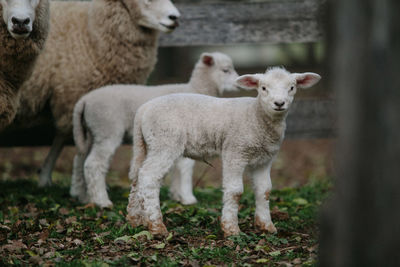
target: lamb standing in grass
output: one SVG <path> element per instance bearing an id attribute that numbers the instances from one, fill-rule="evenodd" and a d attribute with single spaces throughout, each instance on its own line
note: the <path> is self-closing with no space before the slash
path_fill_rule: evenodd
<path id="1" fill-rule="evenodd" d="M 243 191 L 242 175 L 246 167 L 250 171 L 253 181 L 256 201 L 255 224 L 260 230 L 272 233 L 277 231 L 271 220 L 269 208 L 269 197 L 271 189 L 270 171 L 272 163 L 278 152 L 284 137 L 286 115 L 295 95 L 297 88 L 307 88 L 319 81 L 320 76 L 314 73 L 292 74 L 281 68 L 272 68 L 264 74 L 246 75 L 237 78 L 237 84 L 244 89 L 258 89 L 258 98 L 244 98 L 222 99 L 202 95 L 174 94 L 157 98 L 148 102 L 139 108 L 134 123 L 134 157 L 131 164 L 130 177 L 133 181 L 127 209 L 128 213 L 127 218 L 133 227 L 144 225 L 155 235 L 167 235 L 168 233 L 162 219 L 159 197 L 161 179 L 177 159 L 183 156 L 198 159 L 221 155 L 223 166 L 223 207 L 221 221 L 221 226 L 225 236 L 236 235 L 240 232 L 237 215 L 239 200 Z"/>
<path id="2" fill-rule="evenodd" d="M 75 158 L 70 192 L 72 196 L 77 197 L 83 202 L 89 201 L 101 207 L 110 207 L 112 203 L 107 194 L 105 180 L 111 158 L 124 139 L 132 140 L 133 121 L 137 110 L 142 104 L 155 97 L 175 93 L 194 93 L 219 96 L 225 91 L 236 90 L 235 81 L 238 76 L 233 66 L 232 61 L 227 55 L 220 53 L 203 53 L 194 69 L 190 81 L 186 84 L 175 84 L 158 86 L 114 85 L 95 90 L 82 97 L 75 106 L 73 117 L 73 130 L 75 143 L 78 149 L 78 153 Z M 171 186 L 171 194 L 174 199 L 185 204 L 193 204 L 197 202 L 192 192 L 192 172 L 194 161 L 190 159 L 181 158 L 177 164 L 178 172 L 180 177 L 173 177 L 173 182 Z"/>
<path id="3" fill-rule="evenodd" d="M 0 103 L 0 130 L 4 129 L 13 120 L 17 110 L 18 102 L 18 92 L 22 84 L 30 75 L 37 57 L 43 48 L 48 34 L 49 22 L 49 4 L 48 0 L 24 0 L 20 1 L 14 0 L 0 0 Z"/>
<path id="4" fill-rule="evenodd" d="M 63 147 L 65 140 L 72 136 L 72 115 L 74 106 L 81 96 L 94 89 L 111 84 L 144 84 L 156 64 L 159 31 L 170 32 L 178 25 L 177 20 L 180 14 L 170 0 L 93 0 L 91 1 L 52 1 L 50 5 L 51 17 L 51 28 L 45 49 L 38 59 L 31 78 L 24 83 L 21 89 L 21 100 L 14 127 L 24 128 L 54 121 L 56 129 L 56 135 L 51 149 L 41 170 L 39 182 L 40 186 L 51 185 L 51 173 L 57 158 Z"/>

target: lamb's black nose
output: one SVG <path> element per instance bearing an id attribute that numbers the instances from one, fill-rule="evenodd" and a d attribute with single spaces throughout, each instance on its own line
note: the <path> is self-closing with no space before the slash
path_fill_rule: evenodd
<path id="1" fill-rule="evenodd" d="M 277 101 L 273 103 L 275 104 L 275 105 L 280 108 L 281 107 L 286 103 L 283 101 L 279 102 Z"/>
<path id="2" fill-rule="evenodd" d="M 170 15 L 169 18 L 170 19 L 173 21 L 175 21 L 179 18 L 178 17 L 174 15 Z"/>
<path id="3" fill-rule="evenodd" d="M 20 19 L 21 18 L 12 17 L 11 20 L 12 23 L 17 26 L 22 26 L 26 25 L 30 23 L 30 18 L 26 18 Z"/>

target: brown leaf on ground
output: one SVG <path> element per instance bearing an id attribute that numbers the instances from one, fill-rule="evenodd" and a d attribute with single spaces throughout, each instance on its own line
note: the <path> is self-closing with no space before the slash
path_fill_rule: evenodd
<path id="1" fill-rule="evenodd" d="M 27 249 L 27 246 L 20 240 L 8 240 L 8 244 L 1 247 L 1 250 L 8 250 L 10 252 L 21 252 L 21 249 Z"/>
<path id="2" fill-rule="evenodd" d="M 70 217 L 66 219 L 65 220 L 66 225 L 67 224 L 71 224 L 75 222 L 77 222 L 77 217 L 75 216 L 71 216 L 73 217 Z"/>
<path id="3" fill-rule="evenodd" d="M 281 212 L 277 206 L 274 206 L 274 207 L 271 212 L 271 217 L 275 220 L 281 221 L 283 220 L 287 220 L 289 219 L 289 215 L 288 212 L 282 211 Z"/>
<path id="4" fill-rule="evenodd" d="M 77 210 L 81 210 L 91 208 L 95 208 L 96 205 L 93 203 L 89 203 L 83 206 L 77 207 Z"/>
<path id="5" fill-rule="evenodd" d="M 40 234 L 39 239 L 43 241 L 47 241 L 45 240 L 47 239 L 49 235 L 49 231 L 46 229 Z"/>
<path id="6" fill-rule="evenodd" d="M 83 244 L 83 241 L 82 241 L 78 239 L 75 239 L 71 242 L 77 246 L 79 246 Z"/>
<path id="7" fill-rule="evenodd" d="M 59 209 L 59 213 L 62 215 L 68 215 L 69 214 L 69 210 L 63 207 Z"/>

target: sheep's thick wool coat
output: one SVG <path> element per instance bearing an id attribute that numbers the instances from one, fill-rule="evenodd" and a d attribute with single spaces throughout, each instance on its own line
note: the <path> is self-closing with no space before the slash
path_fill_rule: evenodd
<path id="1" fill-rule="evenodd" d="M 7 30 L 7 26 L 4 22 L 2 15 L 3 11 L 0 4 L 0 49 L 0 131 L 11 122 L 16 114 L 18 99 L 18 92 L 23 82 L 31 75 L 33 67 L 36 61 L 37 57 L 44 47 L 46 38 L 47 38 L 49 29 L 49 4 L 48 0 L 41 0 L 35 11 L 36 18 L 33 24 L 32 32 L 28 38 L 24 39 L 14 39 Z"/>
<path id="2" fill-rule="evenodd" d="M 126 83 L 135 84 L 143 84 L 156 64 L 158 32 L 139 26 L 136 21 L 139 16 L 135 11 L 136 1 L 130 1 L 128 9 L 121 1 L 107 0 L 94 0 L 90 2 L 80 2 L 76 1 L 64 2 L 55 1 L 50 3 L 51 17 L 51 28 L 48 40 L 44 51 L 39 58 L 34 70 L 32 77 L 23 84 L 19 111 L 17 115 L 17 123 L 27 124 L 32 121 L 34 123 L 40 120 L 41 115 L 48 116 L 48 107 L 54 120 L 58 133 L 70 135 L 72 131 L 72 116 L 74 105 L 81 96 L 94 89 L 110 84 Z"/>

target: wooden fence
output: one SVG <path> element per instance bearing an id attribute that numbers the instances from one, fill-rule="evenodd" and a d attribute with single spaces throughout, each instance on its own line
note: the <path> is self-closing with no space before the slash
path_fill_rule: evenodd
<path id="1" fill-rule="evenodd" d="M 324 35 L 324 24 L 326 0 L 247 0 L 243 1 L 227 0 L 176 0 L 175 2 L 182 15 L 180 22 L 181 26 L 171 34 L 162 36 L 160 42 L 161 47 L 204 45 L 242 44 L 269 43 L 286 43 L 317 42 L 322 40 Z M 312 100 L 297 100 L 292 108 L 288 117 L 288 127 L 286 135 L 289 138 L 313 138 L 332 137 L 336 134 L 335 107 L 334 101 L 329 99 L 314 99 Z M 9 130 L 0 134 L 0 146 L 36 146 L 51 145 L 54 135 L 54 128 L 49 124 L 27 130 Z"/>

